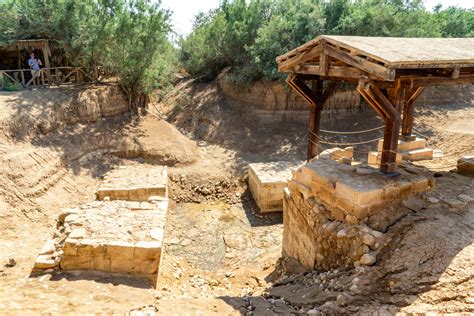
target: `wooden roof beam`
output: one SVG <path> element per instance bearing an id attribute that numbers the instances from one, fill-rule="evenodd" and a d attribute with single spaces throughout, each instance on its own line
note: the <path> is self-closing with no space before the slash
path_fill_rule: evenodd
<path id="1" fill-rule="evenodd" d="M 383 66 L 369 61 L 363 58 L 357 56 L 351 55 L 343 51 L 337 49 L 331 46 L 327 45 L 325 48 L 325 52 L 330 56 L 343 62 L 359 69 L 367 73 L 375 76 L 381 79 L 391 81 L 395 80 L 395 70 L 387 68 Z"/>
<path id="2" fill-rule="evenodd" d="M 291 71 L 294 67 L 309 60 L 313 59 L 319 56 L 323 51 L 323 45 L 319 45 L 314 47 L 306 52 L 296 56 L 288 59 L 278 64 L 278 70 L 283 72 L 287 71 Z"/>

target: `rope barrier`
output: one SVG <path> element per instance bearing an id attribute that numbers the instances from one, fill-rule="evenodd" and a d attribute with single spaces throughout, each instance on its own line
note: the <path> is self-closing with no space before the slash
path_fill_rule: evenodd
<path id="1" fill-rule="evenodd" d="M 385 128 L 385 126 L 380 126 L 378 127 L 366 130 L 362 130 L 351 132 L 337 131 L 333 131 L 320 129 L 321 132 L 333 134 L 340 134 L 347 135 L 354 134 L 358 134 L 370 132 L 378 130 Z"/>
<path id="2" fill-rule="evenodd" d="M 318 139 L 320 143 L 331 145 L 336 145 L 349 146 L 360 145 L 375 142 L 373 141 L 377 141 L 381 138 L 379 137 L 378 137 L 374 139 L 365 141 L 348 143 L 329 142 L 328 141 L 323 139 L 318 135 L 317 135 L 309 129 L 308 130 L 308 131 L 310 134 Z"/>

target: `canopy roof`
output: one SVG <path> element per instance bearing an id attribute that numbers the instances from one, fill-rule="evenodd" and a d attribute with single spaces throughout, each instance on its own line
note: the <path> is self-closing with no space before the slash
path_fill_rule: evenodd
<path id="1" fill-rule="evenodd" d="M 351 78 L 365 75 L 372 79 L 390 81 L 394 81 L 396 77 L 409 75 L 424 76 L 444 76 L 448 75 L 453 78 L 457 78 L 464 73 L 471 73 L 474 66 L 474 38 L 406 38 L 384 37 L 336 36 L 322 35 L 276 58 L 280 72 L 285 72 L 320 75 L 331 77 L 342 77 Z M 419 72 L 427 69 L 428 72 Z"/>
<path id="2" fill-rule="evenodd" d="M 23 49 L 29 50 L 36 49 L 42 49 L 46 48 L 49 49 L 48 39 L 32 39 L 30 40 L 19 40 L 1 45 L 0 46 L 0 50 L 11 51 Z"/>

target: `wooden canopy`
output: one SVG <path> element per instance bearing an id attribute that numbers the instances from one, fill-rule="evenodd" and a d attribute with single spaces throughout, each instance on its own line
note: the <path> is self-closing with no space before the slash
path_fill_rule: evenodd
<path id="1" fill-rule="evenodd" d="M 45 66 L 48 70 L 50 67 L 51 49 L 50 51 L 49 41 L 46 39 L 33 39 L 31 40 L 18 40 L 10 43 L 0 44 L 0 56 L 2 55 L 2 51 L 7 53 L 10 52 L 15 52 L 19 53 L 23 49 L 28 51 L 37 50 L 42 50 Z M 23 68 L 21 61 L 18 61 L 19 65 L 16 68 Z"/>
<path id="2" fill-rule="evenodd" d="M 308 160 L 317 154 L 321 111 L 326 101 L 333 91 L 336 82 L 345 81 L 357 83 L 357 90 L 386 122 L 381 165 L 381 170 L 388 174 L 395 170 L 395 163 L 400 127 L 404 138 L 411 139 L 413 120 L 413 103 L 426 86 L 433 85 L 474 83 L 474 38 L 403 38 L 340 36 L 320 36 L 276 58 L 279 71 L 289 73 L 287 83 L 310 104 L 311 112 L 308 139 Z M 311 85 L 306 85 L 309 80 Z M 329 83 L 323 84 L 325 80 Z"/>

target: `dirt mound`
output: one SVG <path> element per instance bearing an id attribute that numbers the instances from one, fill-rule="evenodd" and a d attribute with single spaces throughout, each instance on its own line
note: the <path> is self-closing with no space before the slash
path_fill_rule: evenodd
<path id="1" fill-rule="evenodd" d="M 137 125 L 131 129 L 124 141 L 114 152 L 117 156 L 128 158 L 143 158 L 144 160 L 170 166 L 188 164 L 195 162 L 201 157 L 197 146 L 195 142 L 186 137 L 172 125 L 164 120 L 160 120 L 153 117 L 149 116 L 139 121 Z"/>
<path id="2" fill-rule="evenodd" d="M 2 111 L 0 115 L 0 129 L 10 138 L 17 140 L 22 140 L 40 135 L 45 135 L 55 130 L 64 128 L 68 125 L 80 122 L 96 122 L 99 118 L 112 116 L 128 111 L 128 103 L 117 85 L 105 85 L 103 86 L 91 86 L 27 90 L 16 92 L 0 92 L 0 107 Z"/>

